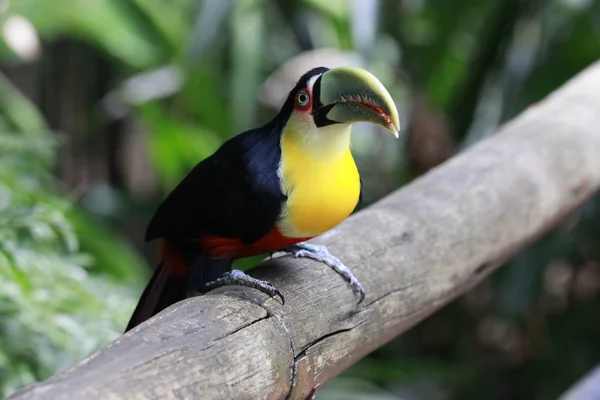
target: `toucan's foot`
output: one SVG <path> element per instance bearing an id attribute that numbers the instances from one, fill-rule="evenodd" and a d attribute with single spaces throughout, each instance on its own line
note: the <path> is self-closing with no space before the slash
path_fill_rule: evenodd
<path id="1" fill-rule="evenodd" d="M 352 289 L 359 297 L 358 304 L 359 304 L 365 299 L 365 291 L 362 285 L 353 274 L 349 268 L 342 263 L 340 259 L 332 255 L 325 246 L 317 245 L 306 243 L 300 243 L 284 249 L 283 252 L 292 254 L 294 257 L 303 258 L 308 258 L 325 263 L 344 278 L 349 284 Z"/>
<path id="2" fill-rule="evenodd" d="M 282 305 L 285 304 L 284 296 L 277 288 L 267 281 L 257 279 L 250 276 L 240 270 L 233 270 L 226 273 L 221 277 L 213 281 L 206 284 L 206 290 L 209 291 L 223 286 L 232 285 L 239 285 L 254 288 L 272 297 L 278 296 L 281 299 Z"/>

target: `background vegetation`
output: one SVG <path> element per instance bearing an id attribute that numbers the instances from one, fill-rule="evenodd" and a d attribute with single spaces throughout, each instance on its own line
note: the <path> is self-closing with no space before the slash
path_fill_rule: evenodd
<path id="1" fill-rule="evenodd" d="M 376 74 L 395 96 L 403 119 L 405 141 L 394 142 L 362 125 L 355 130 L 355 153 L 364 179 L 366 205 L 448 158 L 454 153 L 493 132 L 503 122 L 539 100 L 600 56 L 600 4 L 592 0 L 288 0 L 203 1 L 187 0 L 0 0 L 0 355 L 0 396 L 20 386 L 45 378 L 120 334 L 155 262 L 154 248 L 141 243 L 145 225 L 159 201 L 193 165 L 214 151 L 224 140 L 271 117 L 298 76 L 313 65 L 359 64 Z M 595 199 L 477 288 L 391 344 L 369 356 L 319 392 L 320 399 L 553 399 L 600 360 L 600 201 Z M 257 260 L 244 261 L 245 268 Z"/>

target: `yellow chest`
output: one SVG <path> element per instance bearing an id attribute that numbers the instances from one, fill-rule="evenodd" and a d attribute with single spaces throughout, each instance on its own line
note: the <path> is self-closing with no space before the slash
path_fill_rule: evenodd
<path id="1" fill-rule="evenodd" d="M 281 143 L 282 151 L 282 160 L 280 171 L 283 189 L 288 196 L 278 228 L 287 237 L 312 237 L 324 233 L 339 224 L 350 215 L 357 205 L 360 193 L 360 177 L 349 147 L 349 136 L 346 143 L 323 144 L 317 151 L 307 151 L 306 143 L 299 141 L 292 135 L 283 135 Z M 326 149 L 330 144 L 332 149 Z"/>

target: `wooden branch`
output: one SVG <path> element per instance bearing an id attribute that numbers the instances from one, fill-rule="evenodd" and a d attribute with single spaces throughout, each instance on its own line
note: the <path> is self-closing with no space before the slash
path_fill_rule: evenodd
<path id="1" fill-rule="evenodd" d="M 368 292 L 365 302 L 357 307 L 355 296 L 339 275 L 320 263 L 286 257 L 265 262 L 251 272 L 254 276 L 271 281 L 286 294 L 285 306 L 254 290 L 238 287 L 222 288 L 208 295 L 180 302 L 47 381 L 20 390 L 10 399 L 185 398 L 222 399 L 301 399 L 376 348 L 388 342 L 482 280 L 488 274 L 575 209 L 600 186 L 600 62 L 502 128 L 498 134 L 475 145 L 415 181 L 353 217 L 314 242 L 325 244 L 351 267 Z"/>
<path id="2" fill-rule="evenodd" d="M 600 366 L 597 366 L 560 397 L 560 400 L 596 400 L 600 398 Z"/>

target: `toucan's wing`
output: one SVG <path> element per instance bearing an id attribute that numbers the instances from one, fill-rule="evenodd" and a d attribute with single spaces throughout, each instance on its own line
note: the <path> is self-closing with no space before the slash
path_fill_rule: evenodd
<path id="1" fill-rule="evenodd" d="M 277 173 L 281 159 L 280 140 L 280 132 L 272 128 L 264 127 L 254 130 L 248 131 L 229 140 L 215 153 L 197 165 L 170 194 L 159 207 L 148 227 L 146 234 L 146 241 L 161 237 L 192 240 L 207 234 L 240 239 L 246 243 L 251 243 L 261 238 L 274 226 L 281 210 L 285 197 L 281 190 L 280 178 Z"/>

